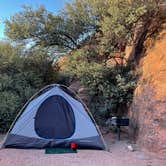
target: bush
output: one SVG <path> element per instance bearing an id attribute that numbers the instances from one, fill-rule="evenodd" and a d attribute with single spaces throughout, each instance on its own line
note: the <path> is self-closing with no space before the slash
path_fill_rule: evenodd
<path id="1" fill-rule="evenodd" d="M 65 68 L 66 72 L 73 76 L 77 77 L 88 89 L 88 94 L 90 98 L 89 107 L 94 116 L 97 121 L 101 124 L 105 123 L 106 119 L 112 116 L 121 116 L 127 114 L 128 107 L 131 101 L 133 96 L 133 92 L 136 84 L 136 77 L 134 72 L 132 69 L 132 64 L 119 65 L 111 66 L 113 67 L 108 67 L 103 63 L 99 61 L 95 60 L 90 60 L 89 54 L 87 55 L 87 50 L 84 51 L 85 48 L 75 51 L 68 59 L 65 63 L 66 67 Z M 94 58 L 93 52 L 90 53 Z"/>
<path id="2" fill-rule="evenodd" d="M 42 81 L 35 73 L 27 72 L 24 72 L 20 73 L 15 73 L 14 75 L 10 75 L 2 74 L 0 76 L 0 119 L 0 132 L 6 132 L 19 111 L 23 105 L 28 99 L 31 96 L 38 90 L 38 87 L 41 87 L 42 83 Z M 34 84 L 30 84 L 31 81 Z"/>
<path id="3" fill-rule="evenodd" d="M 33 52 L 33 55 L 27 52 L 24 56 L 20 54 L 21 51 L 15 47 L 13 47 L 9 44 L 5 45 L 5 51 L 3 51 L 4 45 L 1 44 L 0 47 L 0 102 L 0 132 L 6 132 L 15 118 L 19 111 L 23 106 L 28 99 L 35 93 L 44 86 L 48 84 L 54 83 L 58 79 L 57 73 L 58 67 L 52 67 L 52 61 L 45 55 L 40 53 L 40 51 Z"/>

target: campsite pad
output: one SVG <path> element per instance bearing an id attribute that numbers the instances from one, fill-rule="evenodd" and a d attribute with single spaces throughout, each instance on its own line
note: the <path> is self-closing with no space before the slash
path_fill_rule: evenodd
<path id="1" fill-rule="evenodd" d="M 45 154 L 57 154 L 70 153 L 77 153 L 77 150 L 76 149 L 66 148 L 46 148 L 45 150 Z"/>

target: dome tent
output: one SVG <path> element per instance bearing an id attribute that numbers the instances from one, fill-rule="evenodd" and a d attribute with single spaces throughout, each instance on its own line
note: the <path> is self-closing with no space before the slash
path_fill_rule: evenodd
<path id="1" fill-rule="evenodd" d="M 70 143 L 72 142 L 76 143 L 78 148 L 102 149 L 106 148 L 103 140 L 99 130 L 93 118 L 87 109 L 87 108 L 75 93 L 74 93 L 66 87 L 62 85 L 57 84 L 53 84 L 46 87 L 41 90 L 36 94 L 28 101 L 20 112 L 16 119 L 13 123 L 3 143 L 2 147 L 7 148 L 35 148 L 58 147 L 69 147 Z"/>

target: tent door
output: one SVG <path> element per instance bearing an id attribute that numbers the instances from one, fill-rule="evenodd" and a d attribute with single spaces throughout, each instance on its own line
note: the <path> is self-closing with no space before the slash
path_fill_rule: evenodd
<path id="1" fill-rule="evenodd" d="M 72 136 L 75 130 L 75 119 L 73 110 L 71 106 L 62 96 L 58 95 L 55 95 L 48 97 L 40 106 L 37 111 L 35 119 L 35 130 L 38 136 L 43 138 L 50 139 L 63 139 L 68 138 Z"/>

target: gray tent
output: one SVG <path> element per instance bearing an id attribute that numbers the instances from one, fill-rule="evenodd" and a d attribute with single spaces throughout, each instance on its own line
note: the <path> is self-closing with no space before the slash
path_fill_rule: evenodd
<path id="1" fill-rule="evenodd" d="M 76 143 L 78 148 L 104 149 L 105 149 L 105 145 L 99 130 L 96 125 L 94 120 L 90 114 L 86 107 L 76 95 L 70 90 L 66 87 L 58 84 L 54 84 L 48 86 L 41 90 L 30 99 L 20 112 L 10 129 L 3 144 L 3 147 L 12 148 L 35 148 L 58 147 L 69 147 L 70 143 L 72 142 Z"/>

